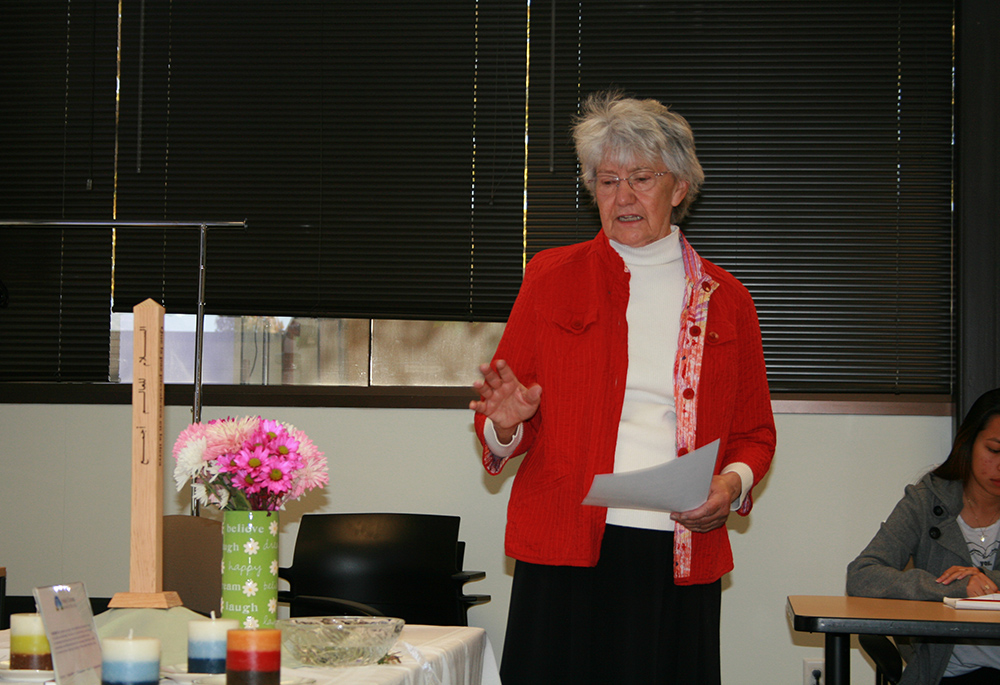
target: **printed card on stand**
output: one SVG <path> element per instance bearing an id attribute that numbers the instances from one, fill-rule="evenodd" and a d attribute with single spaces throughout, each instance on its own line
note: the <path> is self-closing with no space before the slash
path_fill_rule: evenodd
<path id="1" fill-rule="evenodd" d="M 102 653 L 90 603 L 83 582 L 70 584 L 34 588 L 33 592 L 51 649 L 53 667 L 58 685 L 101 685 Z"/>

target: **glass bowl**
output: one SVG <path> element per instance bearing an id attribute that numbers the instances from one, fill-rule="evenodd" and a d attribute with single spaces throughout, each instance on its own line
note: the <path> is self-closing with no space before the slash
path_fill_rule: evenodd
<path id="1" fill-rule="evenodd" d="M 290 655 L 304 665 L 315 666 L 341 666 L 374 664 L 386 656 L 397 640 L 405 622 L 400 618 L 359 616 L 325 616 L 321 617 L 301 617 L 280 619 L 275 623 L 282 633 L 282 644 Z"/>

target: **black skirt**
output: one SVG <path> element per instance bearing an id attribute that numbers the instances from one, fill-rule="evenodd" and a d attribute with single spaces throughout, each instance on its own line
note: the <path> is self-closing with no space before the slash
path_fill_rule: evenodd
<path id="1" fill-rule="evenodd" d="M 679 586 L 673 583 L 673 533 L 607 525 L 598 565 L 592 568 L 516 563 L 501 666 L 503 685 L 618 684 L 714 685 L 721 682 L 719 628 L 721 604 L 721 580 L 707 585 Z"/>

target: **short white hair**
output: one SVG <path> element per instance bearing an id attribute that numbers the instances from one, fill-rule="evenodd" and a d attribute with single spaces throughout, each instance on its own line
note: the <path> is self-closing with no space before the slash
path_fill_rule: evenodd
<path id="1" fill-rule="evenodd" d="M 672 221 L 678 222 L 685 217 L 691 204 L 697 196 L 704 179 L 704 172 L 696 155 L 693 131 L 684 118 L 656 100 L 626 98 L 619 91 L 596 92 L 587 97 L 573 127 L 573 134 L 583 182 L 593 195 L 597 168 L 604 160 L 624 164 L 635 162 L 661 160 L 677 181 L 689 184 L 687 194 L 672 214 Z"/>

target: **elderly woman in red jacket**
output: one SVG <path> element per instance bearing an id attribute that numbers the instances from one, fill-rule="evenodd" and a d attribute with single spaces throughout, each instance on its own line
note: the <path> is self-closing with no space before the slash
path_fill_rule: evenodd
<path id="1" fill-rule="evenodd" d="M 510 494 L 505 551 L 516 560 L 501 671 L 505 685 L 528 683 L 720 683 L 719 630 L 722 576 L 734 567 L 725 523 L 731 510 L 749 513 L 751 488 L 766 474 L 774 451 L 775 435 L 757 315 L 750 294 L 731 274 L 698 256 L 677 228 L 704 179 L 690 127 L 684 119 L 655 100 L 634 100 L 610 93 L 590 96 L 573 130 L 584 183 L 598 205 L 602 230 L 591 241 L 544 251 L 532 258 L 493 361 L 481 367 L 480 399 L 472 403 L 487 471 L 497 474 L 511 457 L 524 454 Z M 666 463 L 715 440 L 721 441 L 707 502 L 688 512 L 665 512 L 582 505 L 596 474 L 627 472 Z"/>

